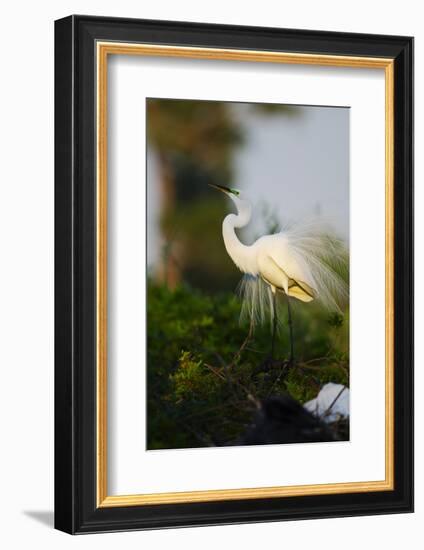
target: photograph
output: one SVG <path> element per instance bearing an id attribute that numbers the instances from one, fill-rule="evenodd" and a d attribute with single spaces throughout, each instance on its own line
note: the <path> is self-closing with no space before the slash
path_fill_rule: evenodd
<path id="1" fill-rule="evenodd" d="M 146 119 L 147 349 L 147 450 L 349 441 L 349 397 L 349 151 L 350 107 L 261 103 L 251 103 L 147 97 Z"/>

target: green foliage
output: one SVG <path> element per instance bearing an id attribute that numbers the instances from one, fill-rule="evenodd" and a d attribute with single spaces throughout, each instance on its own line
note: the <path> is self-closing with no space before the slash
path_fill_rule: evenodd
<path id="1" fill-rule="evenodd" d="M 210 295 L 183 285 L 174 290 L 148 283 L 148 449 L 195 447 L 227 444 L 236 441 L 250 421 L 258 400 L 284 392 L 303 402 L 315 397 L 322 385 L 330 381 L 348 384 L 348 323 L 345 316 L 329 314 L 313 304 L 299 304 L 294 309 L 295 353 L 296 361 L 294 367 L 284 368 L 289 346 L 285 304 L 280 304 L 280 319 L 278 353 L 280 360 L 267 367 L 265 360 L 269 352 L 271 338 L 270 327 L 257 327 L 249 340 L 249 326 L 239 324 L 240 303 L 233 292 Z"/>

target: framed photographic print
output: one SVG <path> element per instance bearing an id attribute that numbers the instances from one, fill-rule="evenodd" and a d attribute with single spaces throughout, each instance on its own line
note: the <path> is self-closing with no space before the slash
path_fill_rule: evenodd
<path id="1" fill-rule="evenodd" d="M 413 128 L 413 38 L 404 37 L 71 16 L 55 23 L 55 345 L 55 525 L 59 530 L 76 533 L 406 512 L 413 508 L 413 313 Z"/>

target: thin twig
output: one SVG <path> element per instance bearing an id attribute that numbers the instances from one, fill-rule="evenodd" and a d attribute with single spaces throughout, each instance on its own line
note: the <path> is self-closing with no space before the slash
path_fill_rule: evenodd
<path id="1" fill-rule="evenodd" d="M 246 351 L 250 351 L 254 353 L 262 355 L 266 355 L 268 353 L 265 351 L 250 347 L 251 346 L 246 346 L 245 349 Z"/>
<path id="2" fill-rule="evenodd" d="M 267 394 L 267 397 L 269 397 L 277 384 L 278 384 L 282 376 L 288 365 L 288 363 L 287 362 L 283 362 L 280 368 L 278 375 L 274 381 L 270 389 Z"/>
<path id="3" fill-rule="evenodd" d="M 344 385 L 335 398 L 327 409 L 322 416 L 323 418 L 329 415 L 330 412 L 333 407 L 339 398 L 346 388 Z"/>
<path id="4" fill-rule="evenodd" d="M 248 333 L 245 339 L 236 353 L 231 362 L 228 366 L 229 369 L 233 367 L 238 360 L 252 337 L 254 324 L 252 319 L 251 319 Z"/>
<path id="5" fill-rule="evenodd" d="M 312 371 L 319 371 L 323 368 L 325 368 L 323 366 L 319 366 L 308 364 L 308 362 L 304 362 L 302 363 L 298 363 L 298 367 L 301 369 L 304 369 Z M 347 374 L 348 374 L 348 370 L 347 366 L 340 362 L 339 363 L 335 362 L 330 364 L 326 365 L 328 367 L 337 368 L 342 370 Z"/>
<path id="6" fill-rule="evenodd" d="M 231 388 L 233 384 L 241 389 L 246 395 L 249 401 L 254 402 L 255 406 L 259 406 L 259 402 L 255 396 L 240 382 L 234 379 L 228 371 L 226 379 Z M 222 374 L 213 366 L 206 363 L 203 364 L 216 375 L 222 378 Z"/>
<path id="7" fill-rule="evenodd" d="M 330 358 L 327 356 L 322 357 L 316 358 L 303 362 L 304 365 L 308 365 L 312 363 L 314 363 L 320 361 L 327 360 Z"/>
<path id="8" fill-rule="evenodd" d="M 205 367 L 207 368 L 214 374 L 220 378 L 225 381 L 226 379 L 226 377 L 216 368 L 206 363 L 204 363 Z"/>

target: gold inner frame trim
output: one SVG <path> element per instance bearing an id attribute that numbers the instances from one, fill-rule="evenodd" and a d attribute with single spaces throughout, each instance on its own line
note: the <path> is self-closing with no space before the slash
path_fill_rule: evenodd
<path id="1" fill-rule="evenodd" d="M 188 47 L 98 41 L 96 45 L 97 63 L 97 228 L 97 339 L 96 343 L 97 377 L 97 507 L 111 507 L 232 500 L 383 491 L 394 490 L 394 193 L 394 60 L 389 58 L 360 57 L 210 48 Z M 386 279 L 385 346 L 386 361 L 385 368 L 385 480 L 373 481 L 234 489 L 108 496 L 107 490 L 107 63 L 109 55 L 130 55 L 224 60 L 357 68 L 385 69 L 385 219 L 385 275 Z"/>

